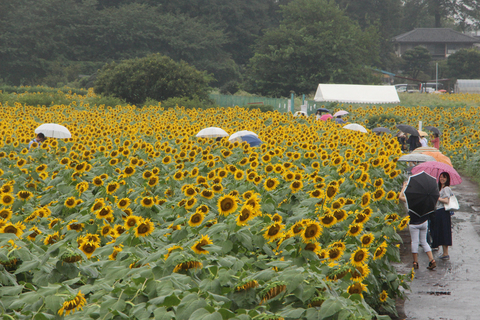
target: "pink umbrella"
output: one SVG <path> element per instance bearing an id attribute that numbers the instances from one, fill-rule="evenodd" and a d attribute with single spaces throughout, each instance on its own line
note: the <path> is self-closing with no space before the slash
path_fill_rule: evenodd
<path id="1" fill-rule="evenodd" d="M 344 110 L 339 110 L 341 111 L 337 111 L 333 116 L 333 117 L 342 116 L 347 114 L 350 113 Z"/>
<path id="2" fill-rule="evenodd" d="M 424 171 L 429 174 L 433 176 L 438 180 L 439 177 L 442 172 L 447 172 L 450 177 L 450 185 L 457 185 L 462 183 L 462 179 L 456 170 L 452 167 L 447 164 L 441 162 L 433 161 L 427 161 L 416 166 L 412 168 L 411 173 L 414 174 Z"/>
<path id="3" fill-rule="evenodd" d="M 331 119 L 334 117 L 330 114 L 325 114 L 321 116 L 320 119 L 320 120 L 325 121 L 329 119 Z"/>

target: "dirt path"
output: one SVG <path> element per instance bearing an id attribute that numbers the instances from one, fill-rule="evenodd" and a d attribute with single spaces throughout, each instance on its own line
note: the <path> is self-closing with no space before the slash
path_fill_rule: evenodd
<path id="1" fill-rule="evenodd" d="M 473 182 L 467 178 L 462 176 L 463 184 L 451 187 L 460 202 L 460 210 L 452 217 L 453 239 L 453 246 L 449 248 L 450 261 L 443 261 L 437 258 L 441 253 L 441 249 L 433 254 L 437 262 L 437 268 L 433 271 L 427 270 L 428 258 L 420 247 L 419 252 L 419 263 L 420 267 L 416 272 L 415 278 L 411 284 L 411 291 L 407 295 L 407 300 L 398 303 L 399 319 L 420 320 L 480 319 L 480 305 L 479 301 L 480 285 L 480 274 L 479 270 L 480 254 L 480 208 L 479 187 Z M 410 236 L 407 228 L 401 234 L 404 242 L 401 246 L 401 253 L 402 263 L 396 266 L 399 272 L 406 273 L 410 271 L 413 262 L 410 247 Z"/>

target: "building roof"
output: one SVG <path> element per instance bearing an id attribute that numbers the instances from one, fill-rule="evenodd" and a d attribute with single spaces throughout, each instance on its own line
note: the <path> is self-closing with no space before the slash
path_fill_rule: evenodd
<path id="1" fill-rule="evenodd" d="M 393 38 L 395 42 L 412 43 L 479 43 L 480 39 L 470 36 L 464 34 L 453 30 L 449 28 L 417 28 L 413 30 L 403 34 L 397 36 Z"/>

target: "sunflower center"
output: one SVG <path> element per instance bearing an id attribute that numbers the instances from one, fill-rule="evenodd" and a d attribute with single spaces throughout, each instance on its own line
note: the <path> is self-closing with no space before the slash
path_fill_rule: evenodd
<path id="1" fill-rule="evenodd" d="M 365 253 L 362 251 L 358 251 L 360 252 L 356 252 L 354 256 L 354 261 L 357 262 L 363 261 L 363 260 L 365 257 Z"/>
<path id="2" fill-rule="evenodd" d="M 84 252 L 89 253 L 93 253 L 95 250 L 96 249 L 95 246 L 88 244 L 87 243 L 84 247 Z"/>
<path id="3" fill-rule="evenodd" d="M 279 233 L 280 227 L 276 225 L 271 227 L 270 226 L 268 233 L 269 236 L 274 236 Z"/>
<path id="4" fill-rule="evenodd" d="M 244 212 L 242 212 L 240 216 L 240 221 L 242 221 L 242 222 L 247 220 L 250 216 L 250 212 L 246 211 Z"/>
<path id="5" fill-rule="evenodd" d="M 6 228 L 5 226 L 4 233 L 11 233 L 16 234 L 17 232 L 17 228 L 14 226 L 7 226 Z"/>
<path id="6" fill-rule="evenodd" d="M 309 225 L 305 231 L 305 237 L 310 238 L 315 236 L 318 230 L 318 229 L 316 225 Z"/>
<path id="7" fill-rule="evenodd" d="M 221 208 L 223 211 L 227 211 L 231 209 L 234 205 L 233 200 L 229 199 L 224 199 L 221 203 Z"/>
<path id="8" fill-rule="evenodd" d="M 139 234 L 145 234 L 149 232 L 150 230 L 150 228 L 148 224 L 144 223 L 142 223 L 137 229 Z"/>
<path id="9" fill-rule="evenodd" d="M 293 231 L 295 234 L 301 232 L 303 229 L 302 225 L 298 224 L 299 225 L 295 225 L 293 229 Z"/>
<path id="10" fill-rule="evenodd" d="M 333 222 L 334 221 L 334 217 L 329 215 L 326 216 L 322 219 L 323 223 L 327 224 L 327 225 Z"/>
<path id="11" fill-rule="evenodd" d="M 201 216 L 200 214 L 196 214 L 192 217 L 191 221 L 194 223 L 197 223 L 201 221 Z"/>

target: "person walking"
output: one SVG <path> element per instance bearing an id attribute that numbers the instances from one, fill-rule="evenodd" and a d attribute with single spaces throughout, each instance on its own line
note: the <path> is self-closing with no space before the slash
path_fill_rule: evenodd
<path id="1" fill-rule="evenodd" d="M 410 134 L 409 138 L 407 139 L 407 143 L 409 146 L 409 151 L 411 152 L 417 148 L 421 146 L 420 140 L 418 135 L 414 135 Z"/>
<path id="2" fill-rule="evenodd" d="M 420 134 L 420 142 L 422 147 L 428 147 L 428 141 L 426 137 L 429 135 L 425 132 L 421 131 Z"/>
<path id="3" fill-rule="evenodd" d="M 437 133 L 433 133 L 432 137 L 431 142 L 435 148 L 439 149 L 440 143 L 439 135 Z"/>
<path id="4" fill-rule="evenodd" d="M 443 252 L 439 259 L 445 260 L 449 260 L 448 246 L 452 246 L 452 236 L 451 215 L 450 211 L 445 211 L 445 204 L 449 204 L 450 197 L 454 195 L 450 187 L 450 175 L 446 172 L 442 172 L 438 179 L 438 184 L 440 195 L 436 206 L 436 210 L 434 214 L 434 222 L 431 227 L 432 237 L 433 238 L 432 247 L 435 248 L 442 246 Z"/>
<path id="5" fill-rule="evenodd" d="M 30 149 L 33 143 L 37 143 L 40 146 L 45 140 L 45 135 L 42 133 L 38 133 L 35 138 L 30 141 L 28 147 L 28 149 Z"/>
<path id="6" fill-rule="evenodd" d="M 432 251 L 427 241 L 428 214 L 423 216 L 419 216 L 409 210 L 408 212 L 410 219 L 409 225 L 409 229 L 411 237 L 411 250 L 413 258 L 413 269 L 419 269 L 418 258 L 418 248 L 420 244 L 427 255 L 429 259 L 429 264 L 426 269 L 432 270 L 436 268 L 436 262 L 433 257 Z M 399 198 L 401 201 L 406 202 L 406 198 L 404 193 L 407 186 L 407 182 L 404 182 Z"/>
<path id="7" fill-rule="evenodd" d="M 398 141 L 400 145 L 402 153 L 407 151 L 406 138 L 404 133 L 400 131 L 396 134 L 396 136 Z"/>

